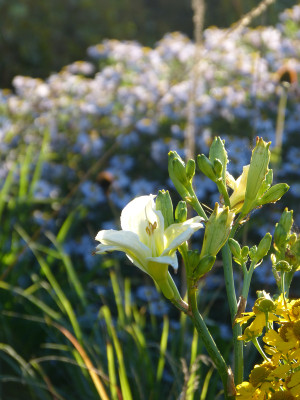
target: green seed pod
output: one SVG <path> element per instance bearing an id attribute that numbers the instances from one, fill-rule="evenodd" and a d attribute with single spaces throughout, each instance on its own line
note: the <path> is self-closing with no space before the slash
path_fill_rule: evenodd
<path id="1" fill-rule="evenodd" d="M 185 201 L 179 201 L 175 210 L 175 222 L 177 223 L 181 223 L 186 221 L 187 219 L 187 206 Z"/>
<path id="2" fill-rule="evenodd" d="M 160 210 L 162 214 L 164 219 L 164 229 L 167 229 L 166 228 L 174 223 L 173 210 L 173 206 L 169 191 L 168 191 L 163 190 L 159 191 L 157 196 L 156 199 L 156 210 Z"/>

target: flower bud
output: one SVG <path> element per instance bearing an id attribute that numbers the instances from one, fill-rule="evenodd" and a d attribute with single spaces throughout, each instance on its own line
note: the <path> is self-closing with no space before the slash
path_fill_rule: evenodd
<path id="1" fill-rule="evenodd" d="M 288 185 L 284 183 L 280 183 L 273 186 L 266 191 L 258 201 L 258 205 L 263 205 L 269 203 L 274 203 L 278 201 L 289 189 Z"/>
<path id="2" fill-rule="evenodd" d="M 288 244 L 291 246 L 293 246 L 297 240 L 297 235 L 298 234 L 294 233 L 292 234 L 291 234 L 288 240 Z"/>
<path id="3" fill-rule="evenodd" d="M 247 246 L 243 246 L 243 248 L 241 250 L 241 255 L 243 259 L 247 259 L 245 258 L 248 257 L 249 251 L 249 247 Z"/>
<path id="4" fill-rule="evenodd" d="M 242 210 L 242 214 L 247 214 L 252 208 L 262 184 L 268 171 L 268 167 L 270 158 L 270 152 L 269 150 L 270 142 L 268 143 L 264 142 L 262 138 L 257 138 L 256 142 L 256 146 L 253 150 L 249 169 L 246 189 L 245 196 L 245 201 Z"/>
<path id="5" fill-rule="evenodd" d="M 215 137 L 213 142 L 210 148 L 209 155 L 209 159 L 214 165 L 214 161 L 217 159 L 219 160 L 222 166 L 222 178 L 224 185 L 225 183 L 226 171 L 228 160 L 227 153 L 225 149 L 225 140 L 221 140 L 220 137 Z"/>
<path id="6" fill-rule="evenodd" d="M 283 227 L 286 232 L 289 233 L 292 227 L 293 223 L 293 210 L 288 211 L 288 208 L 285 208 L 284 212 L 283 212 L 281 217 L 280 219 L 280 223 Z"/>
<path id="7" fill-rule="evenodd" d="M 187 206 L 185 201 L 179 201 L 175 210 L 175 219 L 176 223 L 181 223 L 186 221 L 187 217 Z"/>
<path id="8" fill-rule="evenodd" d="M 197 156 L 197 163 L 199 168 L 204 175 L 205 175 L 214 182 L 216 182 L 217 178 L 213 167 L 213 163 L 203 154 Z"/>
<path id="9" fill-rule="evenodd" d="M 191 271 L 195 271 L 200 261 L 200 254 L 198 250 L 188 250 L 187 253 L 187 257 L 189 265 Z"/>
<path id="10" fill-rule="evenodd" d="M 168 155 L 168 170 L 170 178 L 172 181 L 176 189 L 182 198 L 189 196 L 189 191 L 188 193 L 187 186 L 191 184 L 190 183 L 187 177 L 185 164 L 179 155 L 174 151 L 170 151 Z"/>
<path id="11" fill-rule="evenodd" d="M 197 280 L 211 270 L 215 262 L 216 258 L 216 256 L 206 255 L 202 258 L 201 258 L 199 263 L 195 271 L 195 279 Z"/>
<path id="12" fill-rule="evenodd" d="M 257 251 L 257 246 L 255 245 L 251 247 L 249 251 L 249 255 L 252 261 L 253 260 L 254 260 L 255 255 Z"/>
<path id="13" fill-rule="evenodd" d="M 223 209 L 219 208 L 219 204 L 216 202 L 214 210 L 206 224 L 204 238 L 201 253 L 201 259 L 206 255 L 211 255 L 215 256 L 224 245 L 230 233 L 234 217 L 234 213 L 230 211 L 228 207 Z"/>
<path id="14" fill-rule="evenodd" d="M 256 253 L 251 257 L 252 260 L 258 262 L 265 256 L 266 256 L 270 248 L 272 240 L 272 235 L 269 233 L 265 233 L 267 234 L 263 237 L 258 246 L 257 249 Z"/>
<path id="15" fill-rule="evenodd" d="M 240 246 L 238 242 L 232 238 L 231 237 L 228 241 L 229 247 L 231 251 L 231 252 L 235 258 L 239 259 L 241 255 L 241 250 Z"/>
<path id="16" fill-rule="evenodd" d="M 159 191 L 157 196 L 156 199 L 156 210 L 160 210 L 162 214 L 164 219 L 164 229 L 167 229 L 166 228 L 174 223 L 173 210 L 173 206 L 169 191 L 168 191 L 163 190 Z"/>
<path id="17" fill-rule="evenodd" d="M 170 151 L 172 152 L 169 152 L 169 159 L 171 164 L 172 170 L 172 172 L 175 176 L 178 181 L 183 184 L 186 184 L 187 180 L 186 171 L 186 167 L 184 162 L 180 156 L 174 151 Z"/>
<path id="18" fill-rule="evenodd" d="M 275 224 L 274 241 L 274 247 L 278 250 L 280 250 L 285 244 L 288 239 L 293 222 L 293 210 L 289 211 L 286 207 L 284 211 L 282 214 L 279 223 Z"/>
<path id="19" fill-rule="evenodd" d="M 219 159 L 215 159 L 213 163 L 214 170 L 217 177 L 218 178 L 222 178 L 223 165 L 222 164 L 220 160 Z"/>
<path id="20" fill-rule="evenodd" d="M 195 174 L 195 170 L 196 166 L 195 165 L 195 161 L 193 159 L 189 159 L 186 165 L 186 176 L 189 181 L 191 181 L 193 178 Z"/>
<path id="21" fill-rule="evenodd" d="M 263 182 L 258 192 L 257 198 L 259 198 L 271 187 L 273 180 L 273 170 L 271 169 L 269 169 Z"/>

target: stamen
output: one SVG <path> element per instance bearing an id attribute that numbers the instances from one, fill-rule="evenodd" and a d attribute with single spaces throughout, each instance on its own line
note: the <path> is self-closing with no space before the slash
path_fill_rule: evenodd
<path id="1" fill-rule="evenodd" d="M 156 220 L 153 224 L 149 222 L 148 221 L 148 225 L 145 230 L 146 230 L 146 233 L 150 236 L 152 235 L 154 231 L 157 227 L 157 223 Z"/>

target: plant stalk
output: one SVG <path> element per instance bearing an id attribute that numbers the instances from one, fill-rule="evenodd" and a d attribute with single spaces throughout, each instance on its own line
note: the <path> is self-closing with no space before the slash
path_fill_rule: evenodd
<path id="1" fill-rule="evenodd" d="M 232 264 L 232 259 L 230 249 L 227 241 L 222 250 L 223 264 L 226 289 L 230 312 L 231 316 L 231 320 L 233 328 L 233 335 L 234 357 L 234 371 L 235 385 L 239 384 L 243 382 L 243 341 L 238 340 L 238 336 L 242 335 L 242 329 L 240 325 L 234 323 L 238 309 L 235 289 L 234 282 Z"/>
<path id="2" fill-rule="evenodd" d="M 191 309 L 191 318 L 207 350 L 209 355 L 214 363 L 221 378 L 224 388 L 224 395 L 226 400 L 235 400 L 235 387 L 231 370 L 227 365 L 222 356 L 203 319 L 198 309 L 196 292 L 197 294 L 197 288 L 195 287 L 188 288 L 188 293 L 189 305 Z"/>

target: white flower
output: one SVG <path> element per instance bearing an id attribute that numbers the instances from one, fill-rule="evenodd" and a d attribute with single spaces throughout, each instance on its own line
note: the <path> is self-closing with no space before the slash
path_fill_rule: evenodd
<path id="1" fill-rule="evenodd" d="M 164 219 L 160 210 L 156 210 L 153 194 L 148 196 L 140 196 L 131 201 L 123 210 L 121 214 L 121 224 L 122 230 L 118 231 L 112 230 L 103 230 L 98 233 L 95 239 L 101 242 L 96 248 L 96 254 L 102 254 L 113 251 L 123 251 L 132 262 L 135 265 L 153 278 L 164 294 L 168 299 L 172 299 L 175 294 L 169 282 L 168 265 L 171 265 L 177 271 L 178 263 L 176 253 L 177 248 L 183 243 L 187 241 L 195 231 L 203 227 L 201 223 L 202 218 L 196 217 L 190 219 L 182 223 L 175 223 L 164 229 Z"/>

